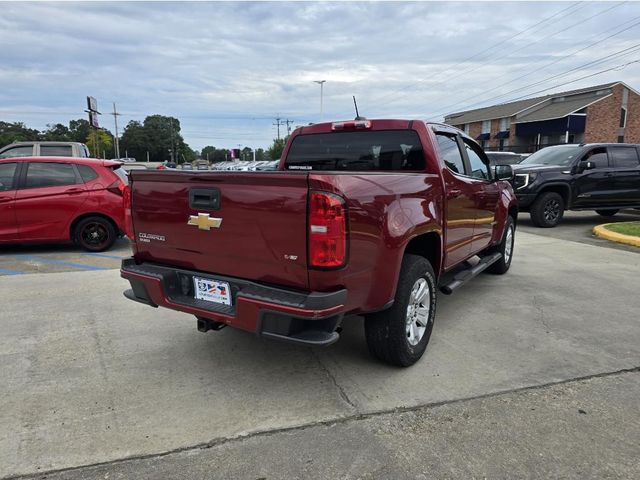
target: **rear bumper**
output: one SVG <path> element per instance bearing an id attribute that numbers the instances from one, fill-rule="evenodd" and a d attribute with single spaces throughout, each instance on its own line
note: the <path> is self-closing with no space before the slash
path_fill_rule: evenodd
<path id="1" fill-rule="evenodd" d="M 246 280 L 163 266 L 149 263 L 137 264 L 130 258 L 122 261 L 121 276 L 129 281 L 132 288 L 123 293 L 127 298 L 153 307 L 160 306 L 192 314 L 198 317 L 249 331 L 268 338 L 306 345 L 328 345 L 335 342 L 339 337 L 335 330 L 341 322 L 348 292 L 344 289 L 333 292 L 299 292 L 277 287 L 267 286 Z M 232 302 L 231 306 L 195 299 L 193 292 L 193 275 L 228 282 L 231 290 Z"/>

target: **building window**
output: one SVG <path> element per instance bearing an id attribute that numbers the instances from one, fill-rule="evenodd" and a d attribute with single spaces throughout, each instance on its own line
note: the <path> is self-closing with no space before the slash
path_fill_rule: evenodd
<path id="1" fill-rule="evenodd" d="M 626 108 L 622 107 L 620 113 L 620 122 L 619 127 L 621 128 L 625 128 L 626 124 L 627 111 Z"/>
<path id="2" fill-rule="evenodd" d="M 624 136 L 622 135 L 617 137 L 617 143 L 624 143 Z"/>
<path id="3" fill-rule="evenodd" d="M 480 133 L 490 133 L 491 125 L 491 120 L 484 120 L 482 123 L 482 132 Z"/>
<path id="4" fill-rule="evenodd" d="M 507 131 L 510 127 L 510 118 L 506 117 L 500 119 L 500 131 Z"/>

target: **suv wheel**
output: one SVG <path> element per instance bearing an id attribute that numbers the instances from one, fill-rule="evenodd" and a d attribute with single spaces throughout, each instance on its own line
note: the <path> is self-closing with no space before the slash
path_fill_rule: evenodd
<path id="1" fill-rule="evenodd" d="M 612 217 L 617 213 L 620 211 L 618 209 L 614 209 L 612 210 L 595 210 L 596 213 L 602 216 L 607 217 Z"/>
<path id="2" fill-rule="evenodd" d="M 497 252 L 502 254 L 501 258 L 486 269 L 486 272 L 496 274 L 504 274 L 509 270 L 513 255 L 515 235 L 515 227 L 513 217 L 508 217 L 508 218 L 502 240 L 499 244 L 486 250 L 487 254 L 495 253 Z"/>
<path id="3" fill-rule="evenodd" d="M 536 199 L 530 209 L 531 220 L 535 226 L 546 228 L 555 227 L 561 220 L 563 216 L 565 207 L 563 199 L 561 195 L 555 192 L 544 192 Z"/>
<path id="4" fill-rule="evenodd" d="M 81 220 L 76 226 L 74 232 L 74 240 L 84 249 L 93 252 L 97 252 L 106 250 L 112 246 L 116 239 L 116 230 L 110 221 L 102 217 L 92 216 Z"/>
<path id="5" fill-rule="evenodd" d="M 431 335 L 435 316 L 436 302 L 436 285 L 434 272 L 430 262 L 423 257 L 409 254 L 403 258 L 401 270 L 393 306 L 385 311 L 367 315 L 365 319 L 365 333 L 368 347 L 371 355 L 391 364 L 406 367 L 412 365 L 420 359 L 425 351 Z"/>

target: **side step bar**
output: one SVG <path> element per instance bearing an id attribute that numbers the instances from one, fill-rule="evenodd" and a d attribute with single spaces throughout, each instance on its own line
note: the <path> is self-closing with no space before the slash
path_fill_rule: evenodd
<path id="1" fill-rule="evenodd" d="M 440 291 L 447 295 L 451 294 L 465 283 L 479 274 L 494 263 L 502 258 L 502 254 L 497 252 L 492 254 L 482 257 L 476 265 L 471 266 L 456 273 L 450 281 L 440 286 Z"/>

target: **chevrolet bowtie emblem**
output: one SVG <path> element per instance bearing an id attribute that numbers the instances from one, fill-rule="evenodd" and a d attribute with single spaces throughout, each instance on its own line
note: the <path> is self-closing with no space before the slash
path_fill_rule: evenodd
<path id="1" fill-rule="evenodd" d="M 209 214 L 203 213 L 198 213 L 198 215 L 191 215 L 187 224 L 197 226 L 201 230 L 209 230 L 212 228 L 219 228 L 222 222 L 222 218 L 210 218 Z"/>

